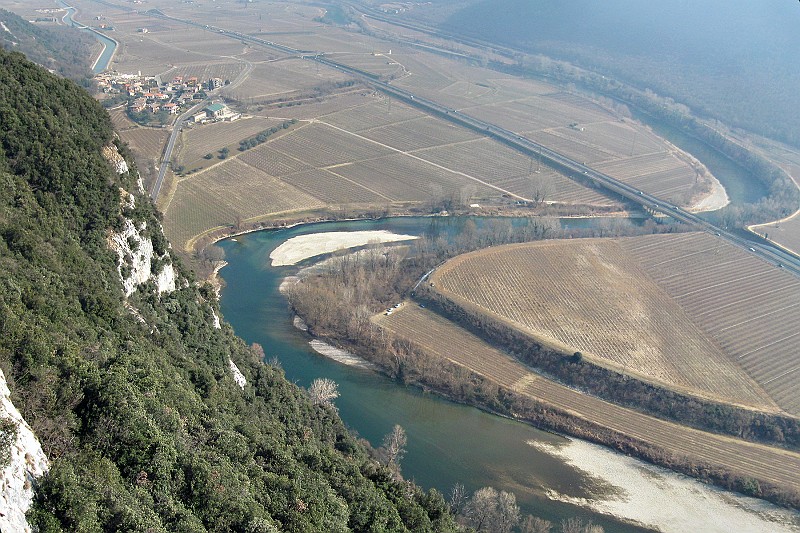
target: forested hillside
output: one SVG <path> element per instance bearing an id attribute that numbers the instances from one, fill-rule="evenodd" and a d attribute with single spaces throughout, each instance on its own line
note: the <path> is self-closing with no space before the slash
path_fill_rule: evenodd
<path id="1" fill-rule="evenodd" d="M 93 37 L 86 33 L 70 27 L 62 26 L 39 26 L 32 24 L 13 12 L 0 9 L 0 47 L 10 51 L 22 52 L 32 61 L 63 76 L 73 80 L 86 87 L 91 80 L 91 46 L 98 43 Z"/>
<path id="2" fill-rule="evenodd" d="M 570 0 L 563 2 L 539 0 L 480 0 L 470 3 L 441 23 L 443 28 L 526 49 L 608 74 L 640 89 L 648 88 L 690 106 L 696 115 L 713 117 L 729 124 L 800 146 L 800 95 L 794 88 L 800 80 L 800 71 L 796 67 L 796 52 L 800 43 L 800 4 L 796 2 L 757 2 L 749 0 L 726 0 L 645 2 L 638 0 Z"/>
<path id="3" fill-rule="evenodd" d="M 12 392 L 12 399 L 37 434 L 51 462 L 50 472 L 39 481 L 28 520 L 42 531 L 348 531 L 450 530 L 454 526 L 441 496 L 396 479 L 391 471 L 375 462 L 348 432 L 332 407 L 312 404 L 304 391 L 286 381 L 280 369 L 263 363 L 258 349 L 246 347 L 227 326 L 215 327 L 215 293 L 207 286 L 201 286 L 169 256 L 152 204 L 137 188 L 135 171 L 117 173 L 101 152 L 115 140 L 108 115 L 88 94 L 72 83 L 51 75 L 16 53 L 0 52 L 0 362 Z M 154 275 L 171 261 L 177 272 L 176 291 L 159 292 L 150 280 L 125 299 L 116 254 L 109 249 L 110 236 L 131 223 L 149 236 L 155 256 L 166 257 L 151 264 Z M 234 361 L 248 382 L 241 388 L 232 378 L 230 361 Z M 121 202 L 121 190 L 135 193 L 135 202 Z"/>

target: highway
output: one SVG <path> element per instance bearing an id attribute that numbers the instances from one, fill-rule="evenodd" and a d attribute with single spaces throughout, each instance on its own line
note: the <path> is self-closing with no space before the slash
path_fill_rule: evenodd
<path id="1" fill-rule="evenodd" d="M 775 266 L 800 277 L 800 259 L 766 242 L 760 241 L 755 236 L 747 238 L 717 226 L 692 213 L 591 168 L 556 151 L 494 124 L 489 123 L 382 81 L 367 73 L 327 58 L 322 52 L 300 50 L 245 34 L 209 25 L 205 25 L 168 16 L 157 10 L 148 10 L 144 14 L 188 24 L 237 39 L 277 50 L 284 53 L 321 64 L 352 76 L 390 96 L 455 123 L 473 129 L 531 156 L 539 156 L 549 164 L 574 179 L 585 182 L 589 181 L 638 205 L 651 212 L 659 212 L 681 222 L 692 225 L 701 230 L 711 233 Z"/>

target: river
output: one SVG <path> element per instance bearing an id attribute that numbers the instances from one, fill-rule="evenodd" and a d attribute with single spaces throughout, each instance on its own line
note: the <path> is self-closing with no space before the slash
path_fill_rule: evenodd
<path id="1" fill-rule="evenodd" d="M 71 26 L 90 33 L 99 41 L 103 44 L 103 50 L 92 66 L 93 73 L 97 74 L 107 69 L 114 54 L 118 43 L 114 40 L 108 37 L 99 31 L 85 25 L 74 20 L 73 17 L 77 10 L 74 8 L 62 2 L 58 2 L 60 6 L 66 9 L 66 13 L 62 20 Z"/>
<path id="2" fill-rule="evenodd" d="M 314 378 L 326 377 L 338 382 L 341 395 L 336 402 L 344 422 L 376 447 L 396 423 L 404 427 L 408 435 L 408 452 L 402 463 L 403 474 L 427 489 L 434 487 L 447 495 L 454 483 L 462 483 L 470 491 L 488 485 L 514 492 L 524 513 L 531 513 L 557 523 L 564 518 L 578 516 L 604 526 L 608 532 L 630 532 L 647 530 L 608 515 L 626 516 L 645 524 L 661 524 L 666 518 L 639 514 L 642 508 L 668 508 L 680 515 L 683 505 L 677 502 L 653 503 L 665 497 L 653 491 L 648 504 L 632 499 L 628 510 L 604 506 L 620 500 L 620 494 L 647 493 L 640 484 L 656 489 L 659 484 L 655 479 L 682 478 L 670 473 L 647 472 L 649 466 L 637 461 L 627 469 L 626 480 L 605 481 L 608 474 L 595 469 L 610 461 L 621 470 L 626 458 L 612 453 L 612 459 L 602 456 L 603 448 L 587 454 L 586 449 L 568 444 L 568 439 L 461 405 L 398 384 L 376 373 L 340 364 L 317 354 L 308 346 L 308 336 L 291 326 L 287 303 L 277 289 L 283 277 L 297 271 L 297 267 L 270 267 L 269 254 L 274 248 L 293 236 L 324 231 L 385 229 L 393 232 L 418 235 L 430 230 L 450 235 L 458 232 L 464 219 L 442 218 L 397 218 L 381 220 L 316 224 L 280 230 L 256 232 L 221 242 L 229 264 L 220 272 L 226 283 L 221 295 L 222 314 L 247 343 L 258 342 L 264 347 L 268 360 L 277 357 L 289 380 L 306 388 Z M 723 493 L 689 480 L 691 498 L 718 498 Z M 691 518 L 706 512 L 705 520 L 714 521 L 713 505 L 706 503 Z M 596 223 L 591 219 L 565 220 L 561 225 L 586 226 Z M 635 477 L 639 484 L 625 488 L 625 484 Z"/>

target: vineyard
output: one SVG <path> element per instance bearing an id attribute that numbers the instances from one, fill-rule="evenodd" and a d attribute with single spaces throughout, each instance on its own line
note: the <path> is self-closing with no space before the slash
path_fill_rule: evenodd
<path id="1" fill-rule="evenodd" d="M 160 158 L 169 135 L 169 130 L 160 128 L 137 127 L 137 128 L 119 132 L 121 139 L 130 145 L 131 149 L 145 158 L 157 162 Z"/>
<path id="2" fill-rule="evenodd" d="M 299 190 L 240 161 L 233 159 L 183 180 L 178 183 L 176 192 L 165 215 L 165 226 L 168 236 L 175 246 L 183 249 L 190 239 L 214 228 L 234 225 L 239 220 L 255 219 L 279 213 L 302 211 L 322 207 L 323 203 Z"/>
<path id="3" fill-rule="evenodd" d="M 393 60 L 391 56 L 377 53 L 340 53 L 330 56 L 336 61 L 347 65 L 354 68 L 380 76 L 395 76 L 400 74 L 404 71 L 402 65 Z"/>
<path id="4" fill-rule="evenodd" d="M 466 254 L 448 262 L 431 278 L 437 289 L 450 298 L 476 307 L 521 329 L 550 345 L 567 353 L 579 351 L 601 364 L 684 391 L 719 400 L 771 411 L 777 409 L 767 395 L 730 356 L 729 347 L 717 344 L 704 324 L 699 323 L 660 282 L 651 278 L 636 256 L 632 258 L 625 247 L 640 241 L 635 239 L 617 241 L 592 239 L 554 241 L 509 246 Z M 692 281 L 677 275 L 676 283 Z"/>
<path id="5" fill-rule="evenodd" d="M 464 367 L 502 386 L 561 410 L 661 448 L 675 456 L 722 466 L 741 475 L 769 481 L 779 486 L 794 490 L 800 489 L 800 479 L 796 474 L 800 469 L 800 455 L 791 452 L 691 429 L 623 408 L 558 384 L 530 371 L 527 367 L 468 332 L 434 313 L 413 305 L 406 305 L 389 316 L 380 315 L 375 320 L 380 326 L 413 343 L 430 353 Z"/>
<path id="6" fill-rule="evenodd" d="M 441 58 L 434 58 L 422 53 L 403 55 L 402 50 L 397 59 L 405 65 L 411 74 L 398 80 L 394 84 L 486 121 L 507 128 L 647 192 L 682 205 L 688 205 L 703 190 L 708 190 L 708 183 L 698 182 L 698 175 L 692 165 L 674 153 L 674 149 L 644 127 L 628 120 L 622 121 L 608 110 L 582 97 L 534 81 L 503 78 L 498 74 L 472 67 L 460 66 Z M 470 78 L 489 80 L 479 85 L 470 82 Z"/>
<path id="7" fill-rule="evenodd" d="M 766 237 L 797 254 L 800 254 L 800 214 L 796 214 L 793 218 L 784 221 L 755 226 L 752 229 L 759 234 Z"/>
<path id="8" fill-rule="evenodd" d="M 694 169 L 670 154 L 663 153 L 643 156 L 617 161 L 610 163 L 596 164 L 595 168 L 617 179 L 644 191 L 680 205 L 685 204 L 695 187 L 701 187 L 703 183 Z"/>
<path id="9" fill-rule="evenodd" d="M 127 112 L 124 108 L 120 107 L 108 111 L 109 112 L 115 131 L 119 132 L 140 127 L 128 117 Z"/>
<path id="10" fill-rule="evenodd" d="M 319 70 L 312 62 L 294 58 L 280 61 L 257 63 L 246 83 L 233 90 L 230 94 L 235 98 L 241 100 L 275 98 L 293 93 L 298 93 L 311 90 L 327 82 L 343 81 L 348 79 L 344 74 L 328 69 Z"/>
<path id="11" fill-rule="evenodd" d="M 245 68 L 243 63 L 227 61 L 217 61 L 192 64 L 173 68 L 162 74 L 161 76 L 163 80 L 168 81 L 177 76 L 182 76 L 185 80 L 191 77 L 195 77 L 202 82 L 217 77 L 223 80 L 228 80 L 233 81 Z"/>
<path id="12" fill-rule="evenodd" d="M 179 138 L 179 143 L 176 147 L 175 159 L 180 164 L 188 166 L 202 158 L 208 153 L 214 154 L 223 147 L 228 147 L 233 154 L 240 141 L 271 127 L 280 124 L 280 121 L 266 119 L 259 117 L 245 118 L 232 122 L 220 122 L 201 126 L 197 125 L 190 129 L 185 127 Z"/>
<path id="13" fill-rule="evenodd" d="M 695 324 L 710 335 L 730 359 L 745 369 L 750 376 L 765 389 L 780 407 L 795 415 L 800 415 L 800 379 L 800 329 L 800 281 L 774 265 L 766 263 L 735 247 L 706 234 L 650 236 L 620 241 L 620 245 L 674 301 L 678 303 Z"/>

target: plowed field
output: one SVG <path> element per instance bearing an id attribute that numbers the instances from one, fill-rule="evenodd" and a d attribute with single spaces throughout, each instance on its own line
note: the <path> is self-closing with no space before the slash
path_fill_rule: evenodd
<path id="1" fill-rule="evenodd" d="M 475 372 L 496 383 L 575 415 L 660 447 L 674 454 L 722 466 L 739 473 L 769 481 L 781 486 L 800 489 L 800 454 L 691 429 L 617 406 L 550 381 L 530 371 L 527 367 L 468 332 L 436 314 L 413 305 L 405 305 L 390 316 L 378 315 L 376 322 L 401 337 L 406 338 L 426 350 Z"/>
<path id="2" fill-rule="evenodd" d="M 791 348 L 800 314 L 799 296 L 800 281 L 706 234 L 680 234 L 612 240 L 604 239 L 541 242 L 502 247 L 466 254 L 450 261 L 431 278 L 438 290 L 458 302 L 488 313 L 567 353 L 580 351 L 602 364 L 694 394 L 772 412 L 779 406 L 789 412 L 796 412 L 797 351 Z M 762 293 L 769 285 L 785 292 L 786 299 Z"/>

